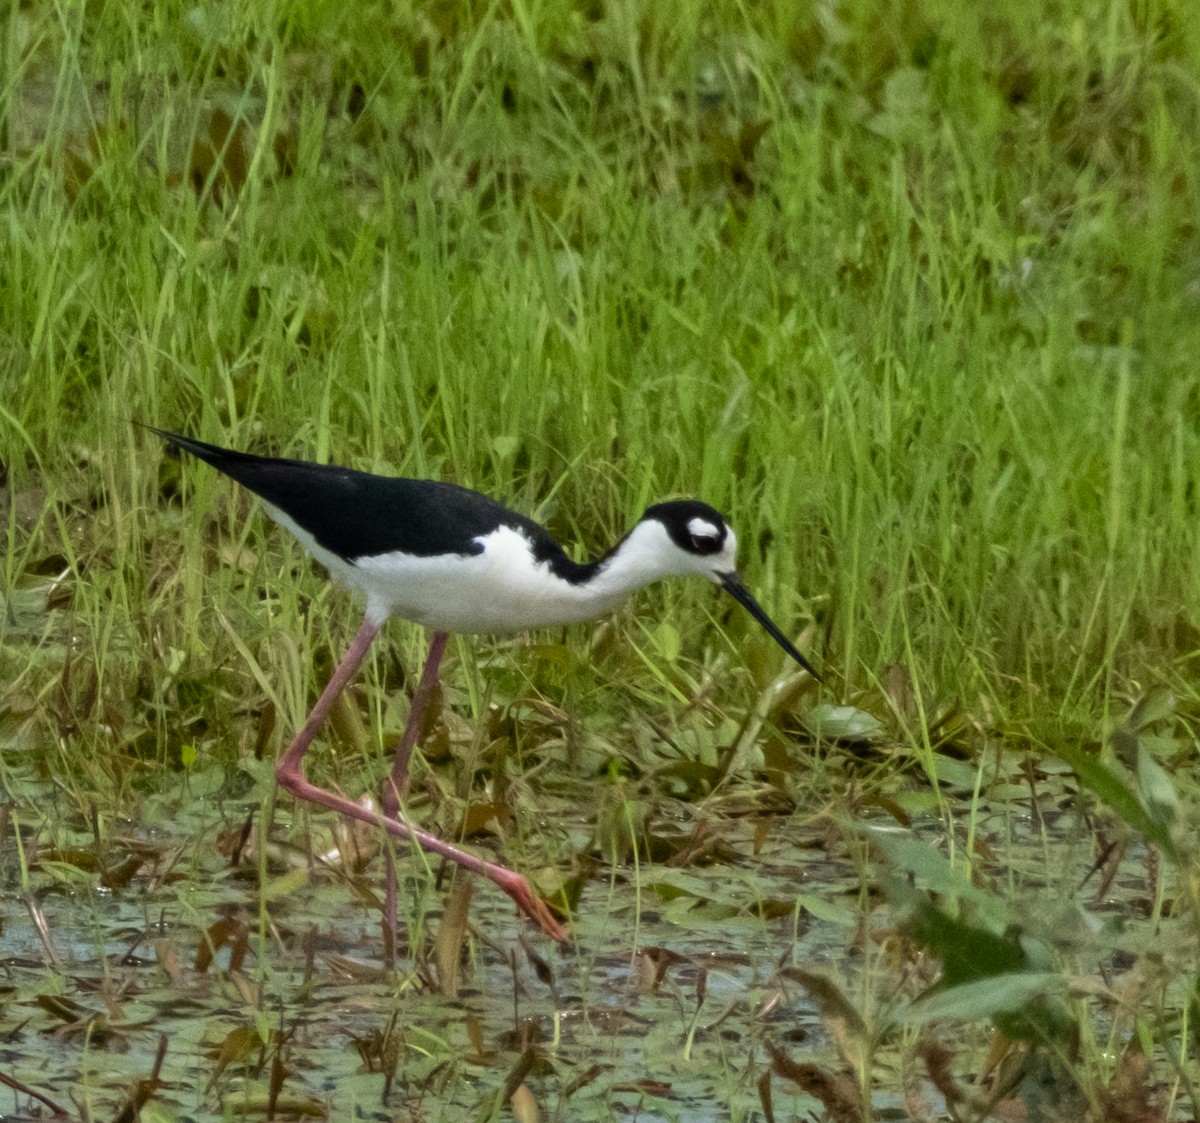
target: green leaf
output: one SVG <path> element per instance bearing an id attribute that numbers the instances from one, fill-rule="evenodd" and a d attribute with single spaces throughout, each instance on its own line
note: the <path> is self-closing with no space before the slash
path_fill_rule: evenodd
<path id="1" fill-rule="evenodd" d="M 847 929 L 854 929 L 859 919 L 855 911 L 844 906 L 813 894 L 802 894 L 797 897 L 797 904 L 806 912 L 816 919 L 824 922 L 836 924 Z"/>
<path id="2" fill-rule="evenodd" d="M 943 984 L 952 987 L 969 982 L 1020 971 L 1028 965 L 1025 952 L 1018 940 L 1007 934 L 1001 935 L 947 915 L 922 896 L 918 896 L 911 902 L 909 915 L 902 925 L 904 932 L 942 963 Z"/>
<path id="3" fill-rule="evenodd" d="M 1176 700 L 1172 691 L 1164 687 L 1157 687 L 1150 690 L 1137 701 L 1127 720 L 1127 727 L 1140 732 L 1155 723 L 1165 719 L 1173 714 L 1176 708 Z"/>
<path id="4" fill-rule="evenodd" d="M 969 883 L 967 871 L 954 868 L 945 856 L 924 840 L 886 828 L 870 828 L 867 835 L 884 853 L 890 865 L 900 872 L 908 874 L 921 887 L 950 900 L 968 902 L 974 909 L 978 920 L 997 932 L 1005 930 L 1013 920 L 1004 900 Z M 889 888 L 889 895 L 898 903 L 911 902 L 912 890 L 898 880 L 893 890 Z"/>
<path id="5" fill-rule="evenodd" d="M 1036 1000 L 1065 990 L 1065 980 L 1061 974 L 1013 972 L 995 975 L 932 992 L 913 1003 L 912 1011 L 914 1020 L 922 1024 L 943 1019 L 990 1019 L 999 1014 L 1020 1012 Z"/>
<path id="6" fill-rule="evenodd" d="M 1055 753 L 1073 768 L 1082 786 L 1097 796 L 1131 827 L 1143 834 L 1147 841 L 1156 844 L 1170 857 L 1177 858 L 1177 852 L 1168 829 L 1147 811 L 1131 788 L 1115 773 L 1094 756 L 1072 748 L 1060 747 Z"/>
<path id="7" fill-rule="evenodd" d="M 689 896 L 699 899 L 708 899 L 713 895 L 714 885 L 711 880 L 679 869 L 663 867 L 655 870 L 644 882 L 644 888 L 649 891 L 655 891 L 663 900 L 670 900 L 680 896 Z"/>
<path id="8" fill-rule="evenodd" d="M 934 766 L 939 784 L 951 786 L 965 792 L 973 791 L 978 781 L 979 765 L 970 761 L 961 761 L 947 756 L 939 755 L 935 757 Z"/>
<path id="9" fill-rule="evenodd" d="M 676 663 L 682 651 L 682 644 L 680 635 L 677 629 L 667 621 L 661 621 L 655 630 L 654 635 L 657 647 L 667 663 Z"/>
<path id="10" fill-rule="evenodd" d="M 1137 755 L 1137 783 L 1141 800 L 1149 815 L 1169 834 L 1179 819 L 1182 805 L 1169 775 L 1157 762 L 1146 748 L 1142 747 Z"/>
<path id="11" fill-rule="evenodd" d="M 271 879 L 264 887 L 262 893 L 262 899 L 269 902 L 281 900 L 291 897 L 308 885 L 311 879 L 311 871 L 306 867 L 291 870 L 279 877 Z"/>
<path id="12" fill-rule="evenodd" d="M 824 704 L 813 706 L 807 716 L 807 721 L 817 736 L 833 739 L 851 741 L 870 741 L 883 736 L 883 726 L 880 720 L 870 713 L 852 706 Z"/>
<path id="13" fill-rule="evenodd" d="M 516 435 L 508 434 L 494 436 L 491 443 L 494 454 L 502 461 L 511 458 L 518 450 L 520 446 L 520 439 Z"/>

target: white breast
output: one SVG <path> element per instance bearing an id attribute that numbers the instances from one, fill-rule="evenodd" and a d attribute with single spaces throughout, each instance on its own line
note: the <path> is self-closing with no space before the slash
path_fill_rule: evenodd
<path id="1" fill-rule="evenodd" d="M 368 614 L 378 621 L 394 614 L 436 630 L 458 633 L 502 633 L 587 619 L 612 609 L 624 599 L 626 590 L 603 590 L 590 584 L 574 585 L 555 575 L 547 563 L 534 561 L 529 542 L 516 528 L 502 527 L 474 541 L 483 546 L 481 554 L 422 557 L 393 553 L 358 559 L 353 566 L 341 565 L 340 576 L 366 594 Z"/>

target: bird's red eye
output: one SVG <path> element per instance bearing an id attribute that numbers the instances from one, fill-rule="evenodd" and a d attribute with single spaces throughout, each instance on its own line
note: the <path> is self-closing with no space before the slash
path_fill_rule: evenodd
<path id="1" fill-rule="evenodd" d="M 692 549 L 696 554 L 707 555 L 718 552 L 721 547 L 720 539 L 711 535 L 703 535 L 691 534 L 689 538 Z"/>

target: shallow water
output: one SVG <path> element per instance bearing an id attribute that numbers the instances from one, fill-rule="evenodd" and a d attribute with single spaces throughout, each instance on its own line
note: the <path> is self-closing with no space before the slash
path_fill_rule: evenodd
<path id="1" fill-rule="evenodd" d="M 144 1116 L 198 1121 L 265 1112 L 273 1056 L 286 1066 L 279 1114 L 352 1120 L 483 1118 L 527 1045 L 534 1065 L 523 1078 L 546 1118 L 635 1118 L 649 1123 L 763 1118 L 757 1081 L 767 1069 L 766 1042 L 796 1059 L 838 1069 L 835 1043 L 805 990 L 778 973 L 780 966 L 827 970 L 853 1002 L 871 1005 L 871 987 L 884 983 L 864 934 L 880 924 L 844 831 L 826 817 L 714 820 L 722 862 L 683 869 L 654 864 L 597 871 L 582 893 L 569 949 L 557 949 L 517 917 L 506 897 L 484 882 L 475 884 L 470 916 L 475 932 L 455 998 L 433 990 L 431 956 L 402 958 L 395 975 L 384 975 L 378 911 L 363 902 L 363 888 L 378 890 L 379 861 L 360 880 L 275 866 L 263 884 L 253 859 L 235 870 L 214 850 L 203 800 L 176 827 L 147 840 L 162 853 L 184 855 L 161 884 L 140 875 L 122 890 L 96 890 L 93 878 L 45 853 L 23 894 L 11 844 L 3 859 L 0 1070 L 66 1108 L 100 1119 L 114 1116 L 136 1080 L 148 1076 L 163 1034 L 167 1042 L 161 1081 Z M 980 817 L 977 837 L 1004 855 L 1004 874 L 1030 899 L 1061 900 L 1064 886 L 1086 875 L 1094 850 L 1074 815 L 1057 814 L 1044 826 L 1014 804 Z M 245 958 L 231 970 L 228 947 L 203 971 L 195 958 L 204 932 L 224 916 L 246 924 Z M 904 1117 L 898 1083 L 884 1049 L 877 1060 L 876 1118 Z M 777 1119 L 821 1111 L 818 1104 L 777 1078 L 772 1085 Z M 391 1040 L 396 1079 L 385 1101 L 382 1073 L 366 1069 L 362 1049 Z M 409 874 L 403 887 L 429 910 L 426 932 L 436 930 L 441 897 L 424 877 Z M 8 1119 L 35 1118 L 34 1102 L 21 1094 L 7 1100 Z M 1135 876 L 1112 893 L 1130 899 L 1142 888 Z M 51 1005 L 57 995 L 81 1004 L 72 1016 Z M 32 917 L 43 915 L 48 940 L 39 937 Z M 546 961 L 541 978 L 525 947 Z M 707 994 L 697 1016 L 697 989 L 702 976 Z"/>
<path id="2" fill-rule="evenodd" d="M 843 924 L 789 916 L 765 921 L 735 910 L 758 899 L 795 899 L 799 892 L 835 902 L 851 887 L 846 866 L 827 857 L 816 835 L 779 820 L 757 860 L 695 870 L 643 867 L 639 894 L 627 869 L 594 878 L 582 895 L 571 948 L 557 949 L 516 917 L 507 899 L 489 885 L 475 885 L 470 921 L 489 941 L 474 941 L 459 994 L 451 1000 L 422 985 L 411 959 L 385 978 L 377 910 L 365 907 L 349 881 L 340 877 L 286 878 L 297 887 L 259 914 L 257 879 L 230 875 L 217 856 L 179 881 L 150 889 L 136 878 L 126 890 L 87 889 L 83 875 L 34 868 L 30 886 L 59 966 L 38 935 L 9 857 L 4 897 L 4 1070 L 60 1104 L 88 1104 L 101 1118 L 150 1067 L 162 1033 L 169 1039 L 157 1104 L 172 1104 L 180 1119 L 213 1119 L 244 1095 L 264 1095 L 265 1081 L 244 1076 L 259 1058 L 228 1066 L 214 1082 L 215 1056 L 228 1033 L 245 1026 L 288 1031 L 286 1092 L 343 1117 L 391 1119 L 399 1107 L 419 1103 L 425 1118 L 460 1118 L 503 1084 L 525 1040 L 536 1045 L 540 1063 L 525 1082 L 552 1106 L 556 1092 L 599 1065 L 596 1076 L 570 1096 L 571 1111 L 632 1111 L 641 1119 L 721 1119 L 755 1107 L 755 1085 L 740 1078 L 762 1031 L 792 1042 L 822 1033 L 797 987 L 757 1017 L 780 960 L 811 965 L 841 959 L 848 932 Z M 200 932 L 225 914 L 238 915 L 251 927 L 248 953 L 237 972 L 229 972 L 227 948 L 203 974 L 194 967 Z M 356 1044 L 384 1031 L 394 1013 L 405 1040 L 389 1102 L 381 1105 L 382 1075 L 364 1072 Z M 38 1000 L 66 994 L 97 1016 L 90 1028 L 65 1023 Z M 689 1056 L 683 1054 L 702 967 L 708 992 Z M 751 851 L 752 823 L 721 824 L 731 851 Z M 550 965 L 553 980 L 539 979 L 517 937 Z M 425 891 L 432 911 L 439 899 L 423 878 L 408 878 L 406 892 Z M 676 956 L 654 986 L 656 956 L 659 947 Z"/>

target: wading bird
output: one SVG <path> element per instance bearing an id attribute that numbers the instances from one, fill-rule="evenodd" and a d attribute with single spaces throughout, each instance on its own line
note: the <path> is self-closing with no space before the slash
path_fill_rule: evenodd
<path id="1" fill-rule="evenodd" d="M 736 537 L 721 513 L 696 500 L 669 501 L 649 507 L 631 531 L 600 560 L 574 562 L 542 526 L 480 493 L 442 481 L 384 477 L 329 465 L 243 453 L 147 426 L 171 445 L 189 452 L 260 497 L 271 517 L 294 534 L 304 548 L 345 585 L 365 595 L 365 620 L 303 725 L 276 764 L 276 783 L 296 797 L 376 826 L 493 881 L 552 939 L 566 941 L 566 931 L 524 877 L 412 825 L 398 808 L 411 755 L 449 634 L 505 633 L 587 620 L 611 611 L 637 589 L 666 577 L 697 575 L 711 579 L 741 603 L 791 658 L 817 679 L 819 675 L 756 601 L 735 570 Z M 392 615 L 418 623 L 432 633 L 428 655 L 382 795 L 382 814 L 306 780 L 303 759 L 335 700 L 355 676 L 382 624 Z M 387 849 L 386 923 L 395 937 L 396 881 L 391 848 Z"/>

